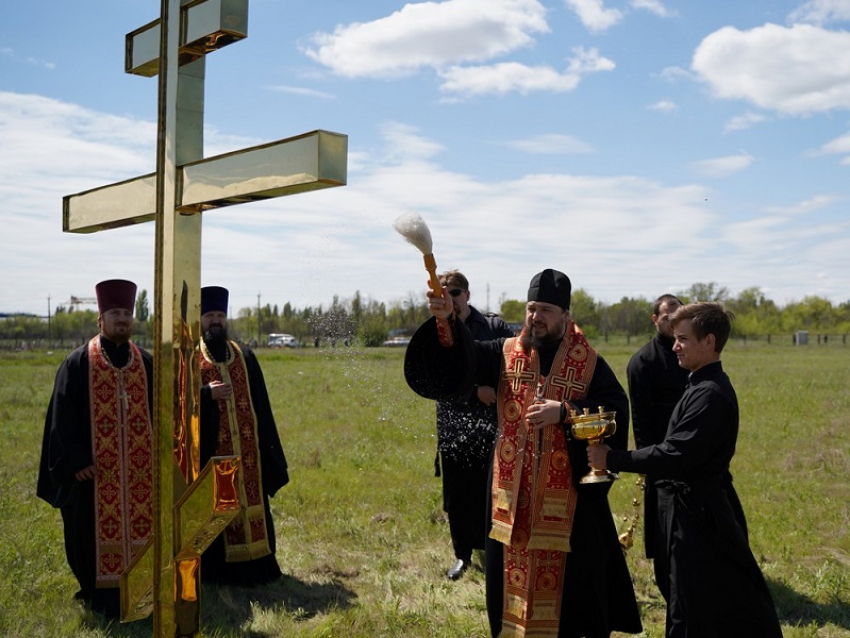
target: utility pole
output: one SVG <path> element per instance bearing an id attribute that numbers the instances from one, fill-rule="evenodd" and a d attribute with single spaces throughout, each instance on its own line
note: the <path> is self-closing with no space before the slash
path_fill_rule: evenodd
<path id="1" fill-rule="evenodd" d="M 260 302 L 261 296 L 259 292 L 257 296 L 258 297 L 257 306 L 257 345 L 259 346 L 261 342 L 261 309 Z"/>
<path id="2" fill-rule="evenodd" d="M 49 294 L 47 298 L 48 304 L 47 324 L 48 332 L 48 349 L 50 348 L 51 338 L 51 303 L 50 305 L 51 298 Z"/>

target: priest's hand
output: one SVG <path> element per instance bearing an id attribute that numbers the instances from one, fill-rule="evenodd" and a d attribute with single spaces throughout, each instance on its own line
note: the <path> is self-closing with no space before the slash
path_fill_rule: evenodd
<path id="1" fill-rule="evenodd" d="M 530 405 L 526 412 L 525 418 L 532 430 L 536 431 L 548 425 L 556 424 L 560 423 L 561 403 L 557 401 L 546 399 L 547 400 L 537 401 Z"/>
<path id="2" fill-rule="evenodd" d="M 95 478 L 96 474 L 95 466 L 91 465 L 81 470 L 76 472 L 74 475 L 77 481 L 92 480 Z"/>
<path id="3" fill-rule="evenodd" d="M 495 389 L 491 386 L 477 386 L 476 392 L 478 400 L 485 405 L 489 406 L 496 402 L 496 394 Z"/>
<path id="4" fill-rule="evenodd" d="M 232 395 L 232 388 L 231 384 L 220 381 L 213 381 L 209 384 L 212 400 L 228 400 Z"/>
<path id="5" fill-rule="evenodd" d="M 589 467 L 599 470 L 607 470 L 607 455 L 611 448 L 606 444 L 598 444 L 596 445 L 587 445 L 587 455 Z"/>
<path id="6" fill-rule="evenodd" d="M 447 319 L 453 314 L 453 305 L 447 288 L 444 286 L 442 289 L 442 296 L 435 295 L 429 288 L 427 295 L 429 302 L 429 310 L 431 315 L 439 319 Z"/>

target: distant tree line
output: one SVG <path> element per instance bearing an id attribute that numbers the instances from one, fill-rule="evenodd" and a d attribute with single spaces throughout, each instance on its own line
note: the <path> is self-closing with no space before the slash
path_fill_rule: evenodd
<path id="1" fill-rule="evenodd" d="M 294 336 L 305 345 L 353 343 L 369 347 L 379 345 L 391 335 L 411 334 L 429 315 L 424 295 L 411 295 L 388 304 L 363 299 L 359 291 L 349 299 L 342 300 L 336 295 L 329 306 L 296 308 L 290 303 L 241 308 L 229 322 L 230 337 L 243 342 L 263 345 L 270 333 L 286 333 Z M 847 335 L 850 331 L 850 301 L 835 305 L 825 298 L 813 296 L 779 307 L 757 287 L 748 288 L 733 298 L 726 288 L 713 283 L 696 283 L 686 290 L 675 292 L 684 302 L 702 300 L 721 301 L 734 313 L 733 338 L 757 338 L 789 336 L 803 329 L 814 335 Z M 97 312 L 61 307 L 48 319 L 30 315 L 14 315 L 0 318 L 0 344 L 7 348 L 36 347 L 68 347 L 81 344 L 97 332 Z M 653 299 L 624 297 L 618 302 L 610 304 L 595 300 L 584 288 L 572 293 L 571 315 L 590 338 L 616 336 L 637 337 L 653 335 L 654 328 L 650 318 Z M 147 290 L 141 290 L 136 302 L 134 339 L 141 344 L 151 344 L 153 331 L 153 319 Z M 499 312 L 508 323 L 521 324 L 525 318 L 525 300 L 502 300 Z"/>

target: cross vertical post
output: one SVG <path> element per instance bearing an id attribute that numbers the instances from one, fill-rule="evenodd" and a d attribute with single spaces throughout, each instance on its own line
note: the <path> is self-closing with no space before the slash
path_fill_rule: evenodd
<path id="1" fill-rule="evenodd" d="M 153 613 L 155 637 L 198 636 L 200 631 L 200 556 L 238 511 L 238 457 L 214 457 L 202 471 L 199 467 L 200 372 L 197 353 L 200 337 L 200 273 L 202 212 L 221 207 L 343 185 L 347 178 L 347 136 L 321 130 L 209 158 L 203 158 L 204 55 L 247 36 L 248 0 L 160 0 L 160 17 L 126 36 L 125 71 L 149 77 L 158 75 L 158 97 L 156 173 L 63 197 L 63 231 L 89 233 L 154 220 L 156 241 L 154 325 L 154 394 L 153 425 L 154 525 L 152 538 L 121 575 L 121 621 L 137 620 Z"/>
<path id="2" fill-rule="evenodd" d="M 192 360 L 191 353 L 180 351 L 180 346 L 193 345 L 194 339 L 182 344 L 183 325 L 198 326 L 198 322 L 181 316 L 179 302 L 186 291 L 186 309 L 199 307 L 201 219 L 200 213 L 184 215 L 177 212 L 177 165 L 203 158 L 203 88 L 206 58 L 201 57 L 180 67 L 178 63 L 181 0 L 161 0 L 158 84 L 158 105 L 156 159 L 156 213 L 154 359 L 154 450 L 153 607 L 155 636 L 195 636 L 200 630 L 200 592 L 199 555 L 194 569 L 175 569 L 174 505 L 186 489 L 173 460 L 175 442 L 174 429 L 187 415 L 175 413 L 180 405 L 194 413 L 194 406 L 187 406 L 186 401 L 194 394 L 190 388 L 179 387 L 179 366 Z M 187 587 L 177 587 L 178 576 Z"/>

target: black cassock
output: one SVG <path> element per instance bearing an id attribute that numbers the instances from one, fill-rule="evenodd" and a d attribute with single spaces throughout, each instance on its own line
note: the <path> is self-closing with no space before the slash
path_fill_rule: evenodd
<path id="1" fill-rule="evenodd" d="M 250 348 L 240 347 L 244 357 L 253 407 L 257 420 L 257 431 L 262 477 L 262 489 L 267 531 L 271 554 L 252 560 L 228 563 L 225 559 L 224 531 L 217 537 L 202 556 L 201 579 L 213 582 L 223 582 L 246 586 L 267 583 L 281 576 L 281 571 L 275 556 L 276 544 L 274 521 L 271 514 L 269 500 L 278 490 L 289 482 L 288 467 L 272 411 L 267 389 L 262 371 L 255 354 Z M 218 403 L 212 399 L 210 388 L 204 385 L 201 394 L 201 467 L 216 453 L 220 421 Z M 225 361 L 227 348 L 223 345 L 207 342 L 207 346 L 216 361 Z"/>
<path id="2" fill-rule="evenodd" d="M 688 381 L 689 371 L 679 365 L 677 355 L 672 351 L 673 339 L 657 333 L 656 336 L 639 349 L 629 360 L 627 371 L 632 425 L 636 447 L 640 448 L 660 443 L 664 440 L 673 410 L 683 394 Z M 647 558 L 654 558 L 655 530 L 655 514 L 657 507 L 657 490 L 654 485 L 655 477 L 650 473 L 646 478 L 644 497 L 644 536 L 645 554 Z"/>
<path id="3" fill-rule="evenodd" d="M 642 627 L 632 584 L 607 497 L 610 484 L 580 485 L 570 541 L 572 550 L 566 559 L 559 638 L 608 637 L 612 631 L 639 633 Z M 503 361 L 502 349 L 505 339 L 475 343 L 467 328 L 459 321 L 454 322 L 455 347 L 447 348 L 439 344 L 435 321 L 432 317 L 420 327 L 408 346 L 405 358 L 405 377 L 411 388 L 425 398 L 444 400 L 463 395 L 472 384 L 498 386 Z M 570 401 L 574 405 L 594 411 L 601 405 L 617 413 L 617 433 L 608 440 L 614 447 L 626 449 L 628 436 L 628 403 L 624 390 L 603 358 L 599 356 L 586 399 Z M 488 537 L 492 517 L 488 516 L 485 552 L 487 610 L 492 634 L 496 636 L 501 629 L 504 587 L 503 544 Z M 568 450 L 576 483 L 587 471 L 586 442 L 568 440 Z M 539 352 L 541 375 L 548 373 L 557 350 Z M 492 491 L 492 462 L 487 493 Z"/>
<path id="4" fill-rule="evenodd" d="M 88 603 L 97 611 L 113 616 L 119 615 L 119 588 L 96 589 L 94 480 L 78 481 L 73 474 L 93 464 L 92 451 L 88 372 L 89 364 L 86 344 L 70 353 L 56 373 L 53 392 L 46 415 L 36 495 L 61 510 L 67 561 L 81 587 L 75 597 Z M 113 365 L 119 368 L 124 367 L 129 359 L 129 344 L 118 345 L 101 336 L 102 346 Z M 148 380 L 149 406 L 152 410 L 153 361 L 150 353 L 140 349 Z"/>
<path id="5" fill-rule="evenodd" d="M 442 460 L 443 506 L 448 516 L 450 532 L 455 557 L 469 563 L 473 549 L 484 549 L 487 511 L 488 479 L 492 449 L 496 439 L 497 413 L 495 404 L 487 406 L 478 399 L 477 388 L 472 386 L 466 396 L 457 400 L 436 403 L 438 446 L 439 455 L 434 465 L 439 469 L 439 461 Z M 469 305 L 469 315 L 464 322 L 474 339 L 480 341 L 513 336 L 513 332 L 500 317 L 483 314 Z"/>
<path id="6" fill-rule="evenodd" d="M 610 450 L 606 462 L 610 470 L 646 473 L 655 476 L 658 495 L 656 523 L 658 531 L 655 558 L 656 580 L 667 602 L 667 637 L 778 638 L 782 636 L 774 605 L 762 573 L 749 547 L 745 517 L 733 485 L 729 465 L 735 451 L 739 422 L 737 396 L 719 361 L 705 366 L 691 375 L 690 384 L 673 412 L 665 439 L 662 443 L 634 451 Z"/>

